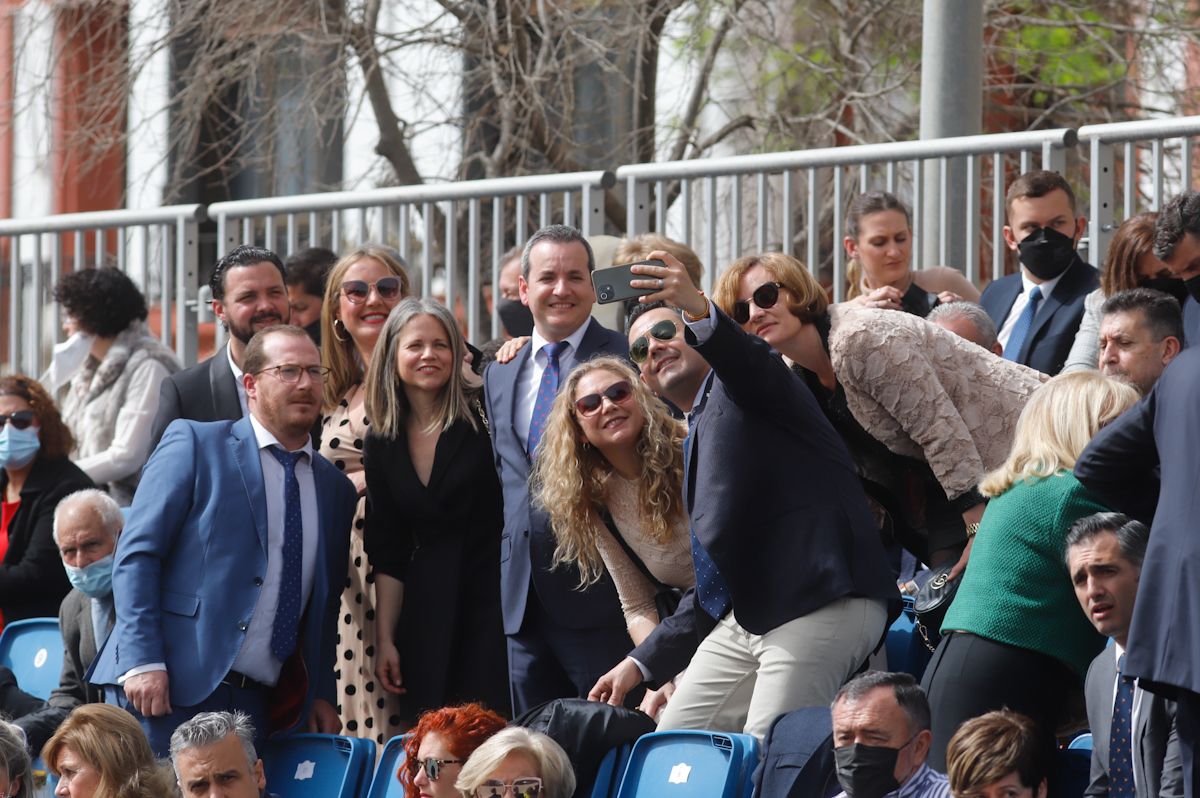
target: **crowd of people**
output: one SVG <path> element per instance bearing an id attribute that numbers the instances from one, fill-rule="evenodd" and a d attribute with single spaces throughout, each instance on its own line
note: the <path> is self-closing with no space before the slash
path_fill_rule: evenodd
<path id="1" fill-rule="evenodd" d="M 409 795 L 568 798 L 577 787 L 570 757 L 554 739 L 509 721 L 559 698 L 638 708 L 661 728 L 744 732 L 765 741 L 779 718 L 802 708 L 829 707 L 836 780 L 849 798 L 1046 795 L 1056 744 L 1089 727 L 1094 740 L 1090 795 L 1199 795 L 1200 656 L 1188 623 L 1200 601 L 1195 582 L 1193 391 L 1200 367 L 1185 330 L 1200 314 L 1200 194 L 1189 192 L 1118 227 L 1101 272 L 1075 251 L 1085 228 L 1071 187 L 1057 172 L 1035 171 L 1009 185 L 1003 236 L 1021 268 L 978 291 L 953 268 L 913 269 L 910 211 L 892 194 L 870 191 L 851 202 L 843 245 L 851 260 L 849 300 L 835 305 L 809 268 L 781 251 L 746 255 L 721 270 L 709 295 L 699 289 L 704 265 L 687 246 L 656 235 L 621 241 L 614 262 L 637 262 L 620 332 L 594 319 L 593 247 L 575 228 L 551 224 L 504 256 L 493 298 L 508 339 L 475 349 L 444 304 L 415 297 L 405 263 L 392 249 L 367 243 L 343 255 L 310 249 L 288 258 L 249 244 L 226 253 L 211 272 L 212 306 L 229 339 L 212 357 L 186 370 L 148 329 L 145 297 L 122 271 L 102 267 L 68 274 L 54 288 L 70 333 L 45 375 L 0 377 L 0 624 L 57 614 L 65 643 L 60 687 L 44 702 L 0 670 L 0 794 L 28 795 L 30 754 L 41 755 L 68 796 L 265 795 L 261 748 L 271 736 L 304 729 L 385 740 L 409 731 L 400 776 Z M 923 674 L 888 672 L 881 645 L 903 602 L 934 571 L 958 586 Z"/>

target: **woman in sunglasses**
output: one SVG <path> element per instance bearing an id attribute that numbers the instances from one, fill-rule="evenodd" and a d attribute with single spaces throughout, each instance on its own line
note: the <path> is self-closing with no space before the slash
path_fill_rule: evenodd
<path id="1" fill-rule="evenodd" d="M 569 798 L 575 793 L 576 779 L 570 760 L 562 747 L 547 735 L 515 725 L 500 731 L 478 747 L 463 766 L 455 784 L 462 798 Z"/>
<path id="2" fill-rule="evenodd" d="M 506 727 L 506 721 L 501 716 L 477 703 L 433 709 L 422 714 L 404 742 L 405 760 L 396 773 L 397 778 L 404 787 L 405 798 L 459 798 L 455 782 L 464 764 L 474 751 L 490 737 Z"/>
<path id="3" fill-rule="evenodd" d="M 374 700 L 382 691 L 399 699 L 399 717 L 411 719 L 423 710 L 461 701 L 479 701 L 506 714 L 509 706 L 506 653 L 499 603 L 501 534 L 503 523 L 501 490 L 478 390 L 471 387 L 460 369 L 466 345 L 449 310 L 435 301 L 410 298 L 397 305 L 384 327 L 364 385 L 365 409 L 371 428 L 363 446 L 368 504 L 364 535 L 376 587 L 373 661 L 375 678 L 368 692 Z"/>
<path id="4" fill-rule="evenodd" d="M 975 487 L 984 474 L 1004 461 L 1020 411 L 1029 396 L 1046 378 L 1034 370 L 1005 360 L 949 332 L 907 313 L 890 315 L 849 303 L 830 307 L 819 283 L 796 259 L 778 252 L 741 257 L 720 276 L 712 299 L 748 332 L 760 336 L 793 363 L 794 370 L 804 379 L 851 452 L 884 528 L 925 563 L 935 566 L 959 559 L 965 568 L 968 528 L 982 517 L 983 499 Z"/>
<path id="5" fill-rule="evenodd" d="M 360 498 L 352 529 L 349 572 L 340 607 L 337 694 L 340 700 L 339 714 L 349 734 L 366 734 L 381 743 L 400 731 L 389 720 L 396 715 L 396 697 L 375 687 L 372 658 L 376 642 L 373 636 L 374 625 L 369 621 L 375 610 L 375 585 L 367 579 L 371 569 L 363 545 L 365 479 L 361 454 L 368 427 L 361 388 L 376 342 L 389 313 L 409 292 L 409 280 L 402 264 L 388 248 L 367 244 L 341 258 L 330 271 L 321 312 L 322 364 L 330 369 L 323 386 L 323 417 L 320 453 L 342 470 L 357 487 Z"/>
<path id="6" fill-rule="evenodd" d="M 554 564 L 569 564 L 578 567 L 581 587 L 594 583 L 606 570 L 614 581 L 633 645 L 640 645 L 660 621 L 658 605 L 667 588 L 685 590 L 695 584 L 689 534 L 682 504 L 683 444 L 687 426 L 671 417 L 665 405 L 652 394 L 623 359 L 602 355 L 577 366 L 564 381 L 547 421 L 531 477 L 535 500 L 548 511 L 556 541 Z M 651 694 L 641 707 L 653 716 L 660 698 Z"/>
<path id="7" fill-rule="evenodd" d="M 857 196 L 851 203 L 846 218 L 846 234 L 843 245 L 850 260 L 847 268 L 848 298 L 864 307 L 899 310 L 925 318 L 936 305 L 962 300 L 978 302 L 980 294 L 977 288 L 956 269 L 941 265 L 914 272 L 911 265 L 912 243 L 911 214 L 907 206 L 892 194 L 884 191 L 871 191 Z"/>
<path id="8" fill-rule="evenodd" d="M 92 480 L 67 457 L 75 442 L 52 399 L 38 381 L 24 376 L 7 376 L 0 379 L 0 552 L 0 625 L 27 618 L 57 616 L 60 603 L 70 588 L 53 536 L 54 513 L 59 501 L 75 491 L 94 487 Z"/>

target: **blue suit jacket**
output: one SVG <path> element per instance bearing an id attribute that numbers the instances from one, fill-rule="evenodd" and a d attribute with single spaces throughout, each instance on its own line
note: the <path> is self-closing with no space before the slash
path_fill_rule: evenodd
<path id="1" fill-rule="evenodd" d="M 152 662 L 166 662 L 172 706 L 192 706 L 207 698 L 230 671 L 262 589 L 267 563 L 267 516 L 263 477 L 256 439 L 248 417 L 236 421 L 198 422 L 178 420 L 170 424 L 146 467 L 116 551 L 113 584 L 117 621 L 88 675 L 91 683 L 112 685 L 129 669 Z M 334 674 L 337 608 L 346 570 L 356 493 L 350 481 L 319 454 L 312 461 L 320 519 L 312 588 L 303 618 L 299 653 L 308 676 L 301 718 L 305 718 L 313 697 L 335 701 Z"/>
<path id="2" fill-rule="evenodd" d="M 1183 342 L 1184 349 L 1200 343 L 1200 303 L 1190 296 L 1185 299 L 1182 306 L 1185 340 Z"/>
<path id="3" fill-rule="evenodd" d="M 508 364 L 491 363 L 484 374 L 486 406 L 496 467 L 502 483 L 504 512 L 504 525 L 501 542 L 501 597 L 505 634 L 518 634 L 524 617 L 531 581 L 544 608 L 554 621 L 565 628 L 582 629 L 609 626 L 625 627 L 615 588 L 607 574 L 584 591 L 576 590 L 580 577 L 576 568 L 564 567 L 550 571 L 555 543 L 546 512 L 531 506 L 528 482 L 531 462 L 514 426 L 515 395 L 518 375 L 531 356 L 531 347 L 527 346 Z M 574 357 L 576 364 L 600 354 L 628 355 L 628 345 L 624 336 L 606 328 L 592 318 Z"/>
<path id="4" fill-rule="evenodd" d="M 1074 261 L 1063 274 L 1051 295 L 1043 299 L 1028 335 L 1015 361 L 1052 376 L 1060 373 L 1070 352 L 1084 312 L 1084 301 L 1087 295 L 1099 286 L 1099 272 L 1076 255 Z M 994 322 L 998 330 L 1002 327 L 1016 299 L 1023 291 L 1021 274 L 1017 273 L 992 281 L 984 290 L 980 302 Z"/>

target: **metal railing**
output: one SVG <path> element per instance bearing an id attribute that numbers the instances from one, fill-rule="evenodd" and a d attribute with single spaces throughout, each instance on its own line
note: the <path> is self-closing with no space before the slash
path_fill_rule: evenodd
<path id="1" fill-rule="evenodd" d="M 173 348 L 183 363 L 195 362 L 197 351 L 198 225 L 204 217 L 204 206 L 193 204 L 142 210 L 120 210 L 58 215 L 40 218 L 0 220 L 0 250 L 8 260 L 6 346 L 8 371 L 39 375 L 46 364 L 46 356 L 53 343 L 63 339 L 58 305 L 50 299 L 63 272 L 110 263 L 127 272 L 146 296 L 148 305 L 157 305 L 161 311 L 161 340 Z"/>
<path id="2" fill-rule="evenodd" d="M 851 193 L 882 187 L 911 200 L 914 217 L 913 263 L 923 262 L 922 222 L 927 162 L 935 160 L 938 173 L 939 263 L 965 263 L 967 278 L 979 282 L 981 216 L 981 160 L 991 160 L 992 277 L 1004 273 L 1004 244 L 998 233 L 1004 222 L 1005 157 L 1016 157 L 1021 172 L 1031 169 L 1034 158 L 1040 157 L 1040 167 L 1065 171 L 1067 150 L 1076 144 L 1075 130 L 1058 129 L 944 139 L 862 145 L 791 152 L 621 166 L 616 177 L 625 184 L 628 235 L 656 230 L 694 246 L 707 264 L 709 285 L 724 259 L 718 251 L 719 223 L 728 223 L 728 259 L 743 256 L 743 228 L 752 222 L 756 252 L 772 247 L 793 249 L 797 196 L 802 196 L 805 262 L 811 270 L 832 256 L 834 301 L 844 298 L 845 258 L 841 243 L 844 211 Z M 966 158 L 966 218 L 975 220 L 967 225 L 965 253 L 949 253 L 947 223 L 951 158 Z M 822 226 L 824 191 L 832 183 L 832 225 Z M 754 177 L 754 203 L 744 204 L 743 178 Z M 696 247 L 694 218 L 701 211 L 703 247 Z M 678 194 L 676 218 L 669 221 L 666 208 L 671 194 Z M 723 179 L 728 184 L 727 201 L 718 201 L 718 182 Z M 694 182 L 703 181 L 702 197 L 697 201 Z M 822 236 L 822 229 L 834 231 L 832 236 Z"/>

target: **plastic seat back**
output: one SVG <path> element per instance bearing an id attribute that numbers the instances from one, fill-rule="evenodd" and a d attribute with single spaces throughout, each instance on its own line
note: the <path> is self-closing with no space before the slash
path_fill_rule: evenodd
<path id="1" fill-rule="evenodd" d="M 371 741 L 337 735 L 315 734 L 298 734 L 268 742 L 263 753 L 268 792 L 277 794 L 281 798 L 359 798 L 370 778 L 376 745 Z"/>
<path id="2" fill-rule="evenodd" d="M 611 749 L 601 761 L 591 793 L 591 798 L 616 798 L 620 786 L 621 780 L 628 765 L 632 746 L 626 744 Z"/>
<path id="3" fill-rule="evenodd" d="M 753 736 L 702 731 L 667 731 L 644 735 L 635 743 L 617 794 L 619 798 L 739 798 L 750 795 L 752 789 L 751 778 L 758 759 L 758 742 Z"/>
<path id="4" fill-rule="evenodd" d="M 8 623 L 0 636 L 0 665 L 7 667 L 12 671 L 20 688 L 26 692 L 44 700 L 49 698 L 51 691 L 59 686 L 62 666 L 63 642 L 57 618 L 36 618 Z"/>
<path id="5" fill-rule="evenodd" d="M 392 738 L 386 743 L 382 751 L 368 790 L 365 794 L 369 798 L 404 798 L 404 788 L 398 777 L 398 773 L 406 760 L 406 754 L 403 746 L 409 735 L 401 735 Z"/>
<path id="6" fill-rule="evenodd" d="M 1070 741 L 1068 746 L 1068 750 L 1079 750 L 1086 751 L 1090 753 L 1093 749 L 1093 738 L 1092 733 L 1089 732 L 1080 734 Z"/>

